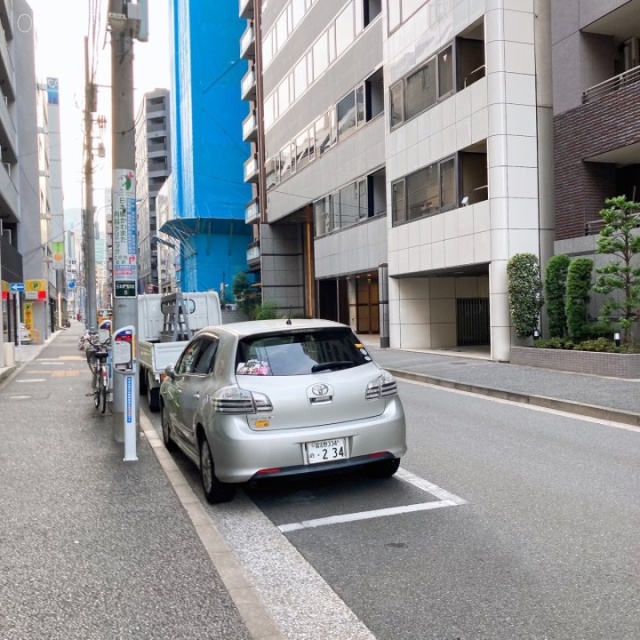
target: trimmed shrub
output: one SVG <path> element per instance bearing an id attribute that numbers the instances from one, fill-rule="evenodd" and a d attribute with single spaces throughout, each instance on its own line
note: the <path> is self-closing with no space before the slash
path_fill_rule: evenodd
<path id="1" fill-rule="evenodd" d="M 613 340 L 606 338 L 598 338 L 596 339 L 582 341 L 575 346 L 575 350 L 595 352 L 617 352 L 618 350 Z"/>
<path id="2" fill-rule="evenodd" d="M 566 294 L 566 317 L 569 336 L 576 340 L 582 340 L 588 333 L 591 320 L 588 311 L 592 282 L 593 260 L 585 257 L 580 257 L 572 259 L 568 268 Z"/>
<path id="3" fill-rule="evenodd" d="M 507 263 L 508 295 L 511 320 L 516 334 L 520 338 L 525 338 L 533 335 L 534 331 L 537 327 L 540 310 L 543 304 L 542 287 L 538 258 L 534 254 L 523 253 L 514 255 Z"/>
<path id="4" fill-rule="evenodd" d="M 545 274 L 544 289 L 549 333 L 551 337 L 564 337 L 567 333 L 566 310 L 566 285 L 568 268 L 571 260 L 567 255 L 559 254 L 551 258 L 548 263 Z"/>
<path id="5" fill-rule="evenodd" d="M 574 344 L 572 340 L 566 338 L 556 337 L 552 337 L 550 338 L 535 340 L 534 345 L 537 348 L 557 349 L 564 350 L 571 350 L 574 348 Z"/>

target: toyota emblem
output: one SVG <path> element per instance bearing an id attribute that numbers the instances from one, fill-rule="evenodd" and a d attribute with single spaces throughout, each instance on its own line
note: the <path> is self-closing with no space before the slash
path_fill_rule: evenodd
<path id="1" fill-rule="evenodd" d="M 319 397 L 326 396 L 329 392 L 329 386 L 323 383 L 319 383 L 321 384 L 315 384 L 311 389 L 312 393 L 316 396 L 321 396 Z"/>

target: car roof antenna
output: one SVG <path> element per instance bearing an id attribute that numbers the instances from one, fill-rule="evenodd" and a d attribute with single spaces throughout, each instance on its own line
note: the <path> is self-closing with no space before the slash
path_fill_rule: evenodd
<path id="1" fill-rule="evenodd" d="M 291 319 L 291 312 L 292 308 L 290 305 L 289 310 L 289 312 L 288 317 L 286 323 L 287 325 L 291 325 L 292 324 Z"/>

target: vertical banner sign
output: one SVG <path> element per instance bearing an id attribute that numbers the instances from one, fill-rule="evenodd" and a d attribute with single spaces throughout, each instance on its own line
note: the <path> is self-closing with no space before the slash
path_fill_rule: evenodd
<path id="1" fill-rule="evenodd" d="M 113 266 L 114 296 L 120 298 L 135 297 L 137 290 L 137 229 L 135 191 L 135 176 L 132 170 L 115 169 L 113 175 L 112 220 L 113 226 Z"/>
<path id="2" fill-rule="evenodd" d="M 65 265 L 64 250 L 64 242 L 51 242 L 52 260 L 52 268 L 55 270 L 60 270 L 64 269 Z"/>
<path id="3" fill-rule="evenodd" d="M 30 331 L 34 331 L 34 304 L 30 302 L 25 302 L 23 306 L 23 317 L 24 323 Z"/>

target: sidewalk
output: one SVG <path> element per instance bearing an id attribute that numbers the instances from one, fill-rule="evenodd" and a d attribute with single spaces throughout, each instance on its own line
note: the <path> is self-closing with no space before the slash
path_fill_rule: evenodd
<path id="1" fill-rule="evenodd" d="M 400 378 L 407 378 L 456 389 L 569 412 L 575 414 L 640 426 L 640 381 L 579 374 L 495 362 L 485 359 L 465 357 L 456 354 L 428 351 L 403 351 L 391 349 L 381 349 L 371 342 L 364 341 L 376 362 Z"/>
<path id="2" fill-rule="evenodd" d="M 23 352 L 17 371 L 0 386 L 0 629 L 1 640 L 103 640 L 107 639 L 180 640 L 205 638 L 225 640 L 283 640 L 277 628 L 188 484 L 180 485 L 164 471 L 152 447 L 162 445 L 141 435 L 137 450 L 138 462 L 123 462 L 123 445 L 114 442 L 111 414 L 102 415 L 94 409 L 85 354 L 76 347 L 83 327 L 79 324 L 56 334 L 49 343 Z"/>

